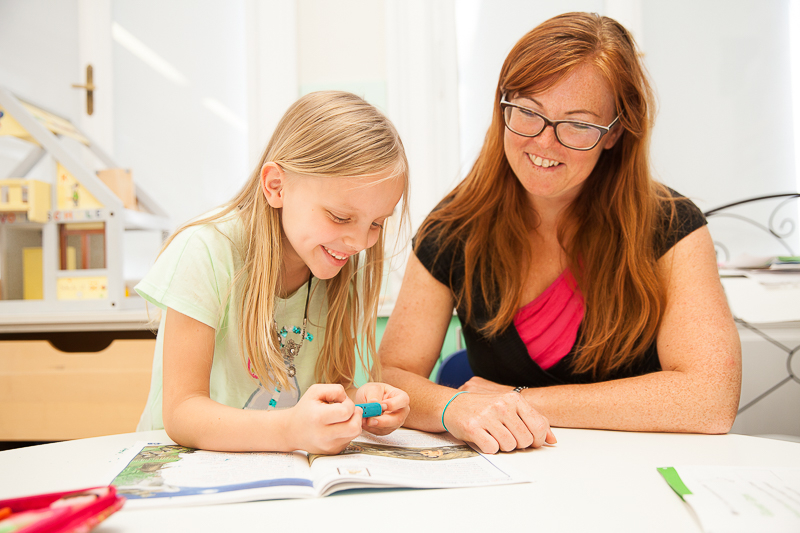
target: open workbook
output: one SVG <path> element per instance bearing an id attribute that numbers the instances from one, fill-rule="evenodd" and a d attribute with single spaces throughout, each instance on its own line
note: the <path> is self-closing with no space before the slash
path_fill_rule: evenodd
<path id="1" fill-rule="evenodd" d="M 446 488 L 517 483 L 527 481 L 502 470 L 487 456 L 480 454 L 448 434 L 440 435 L 402 429 L 387 436 L 375 436 L 365 432 L 337 456 L 314 455 L 303 452 L 284 453 L 270 452 L 237 453 L 202 451 L 171 444 L 155 443 L 141 443 L 124 453 L 112 483 L 119 494 L 127 499 L 126 508 L 171 505 L 199 505 L 285 498 L 303 498 L 325 496 L 345 489 L 402 487 L 415 488 Z"/>

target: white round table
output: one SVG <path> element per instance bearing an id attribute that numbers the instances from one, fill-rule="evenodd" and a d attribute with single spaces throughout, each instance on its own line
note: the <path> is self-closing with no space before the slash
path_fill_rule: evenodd
<path id="1" fill-rule="evenodd" d="M 477 488 L 426 490 L 401 489 L 347 491 L 318 499 L 269 501 L 222 505 L 141 510 L 121 510 L 97 527 L 96 533 L 203 531 L 229 532 L 250 530 L 344 532 L 373 531 L 388 532 L 465 531 L 507 532 L 604 531 L 692 532 L 701 530 L 695 516 L 660 476 L 656 467 L 692 465 L 800 467 L 800 443 L 737 435 L 707 435 L 644 433 L 567 429 L 554 429 L 559 442 L 556 446 L 504 454 L 493 457 L 499 465 L 534 479 L 533 483 Z M 61 442 L 0 452 L 0 499 L 109 484 L 120 452 L 138 441 L 168 440 L 163 430 Z"/>

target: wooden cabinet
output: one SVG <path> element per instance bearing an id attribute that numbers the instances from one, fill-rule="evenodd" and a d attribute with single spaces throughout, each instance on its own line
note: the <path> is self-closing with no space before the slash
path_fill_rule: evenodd
<path id="1" fill-rule="evenodd" d="M 105 349 L 91 352 L 60 351 L 47 339 L 7 340 L 8 336 L 0 339 L 0 441 L 52 441 L 90 437 L 135 431 L 141 413 L 145 405 L 149 389 L 155 339 L 149 332 L 136 332 L 141 336 L 153 338 L 114 338 Z M 88 332 L 77 333 L 96 343 L 96 338 L 110 332 Z"/>

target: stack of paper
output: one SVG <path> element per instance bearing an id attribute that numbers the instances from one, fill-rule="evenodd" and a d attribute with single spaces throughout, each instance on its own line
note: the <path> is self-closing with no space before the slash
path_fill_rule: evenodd
<path id="1" fill-rule="evenodd" d="M 720 269 L 740 269 L 744 270 L 757 269 L 782 270 L 787 270 L 800 271 L 800 256 L 752 256 L 747 254 L 743 254 L 730 261 L 719 263 Z"/>
<path id="2" fill-rule="evenodd" d="M 754 532 L 793 533 L 800 532 L 800 468 L 766 468 L 699 466 L 664 467 L 657 469 L 670 486 L 693 509 L 705 533 L 750 533 Z"/>

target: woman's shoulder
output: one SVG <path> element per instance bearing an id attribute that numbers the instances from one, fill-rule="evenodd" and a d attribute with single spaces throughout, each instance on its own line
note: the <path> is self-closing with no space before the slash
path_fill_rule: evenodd
<path id="1" fill-rule="evenodd" d="M 707 223 L 706 219 L 703 213 L 691 199 L 669 187 L 663 186 L 665 194 L 660 197 L 660 207 L 656 230 L 656 245 L 657 257 L 661 257 L 679 241 Z"/>
<path id="2" fill-rule="evenodd" d="M 453 238 L 442 225 L 441 219 L 435 216 L 440 211 L 447 205 L 449 199 L 445 199 L 436 206 L 423 223 L 419 230 L 412 240 L 414 253 L 426 269 L 438 280 L 446 285 L 450 285 L 454 272 L 459 277 L 454 270 L 459 270 L 458 266 L 463 266 L 463 239 Z"/>

